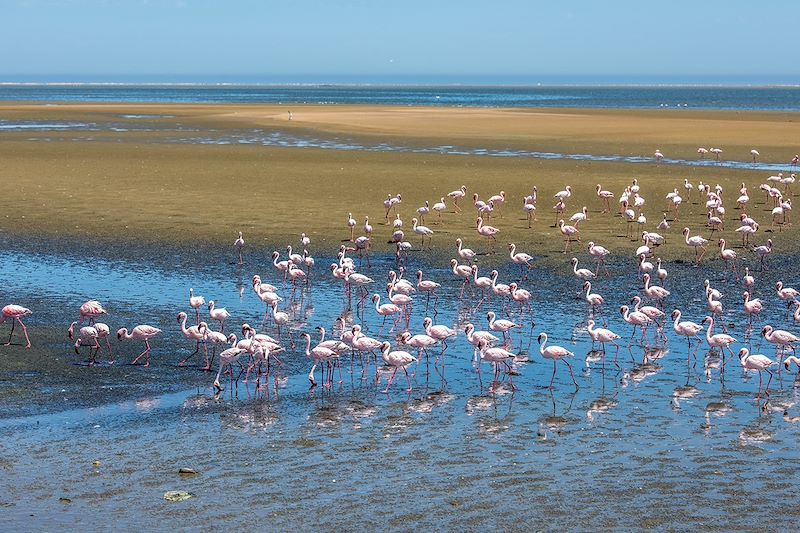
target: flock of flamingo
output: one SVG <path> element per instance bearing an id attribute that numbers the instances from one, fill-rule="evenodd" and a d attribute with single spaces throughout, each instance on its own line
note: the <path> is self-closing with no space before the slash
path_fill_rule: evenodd
<path id="1" fill-rule="evenodd" d="M 349 213 L 346 222 L 349 235 L 329 269 L 333 279 L 341 281 L 344 310 L 356 313 L 343 312 L 334 325 L 335 338 L 325 339 L 325 328 L 317 326 L 318 342 L 307 332 L 301 333 L 303 352 L 312 364 L 308 376 L 312 388 L 317 385 L 315 370 L 321 367 L 323 387 L 331 388 L 337 367 L 342 382 L 342 361 L 348 354 L 352 373 L 356 359 L 361 362 L 361 379 L 370 379 L 369 368 L 374 360 L 376 385 L 381 379 L 381 366 L 388 377 L 384 392 L 388 392 L 398 372 L 404 372 L 408 392 L 424 357 L 437 346 L 434 367 L 444 380 L 447 347 L 462 333 L 472 349 L 472 363 L 479 376 L 482 361 L 493 365 L 492 393 L 505 386 L 514 391 L 513 377 L 529 359 L 523 350 L 514 350 L 511 334 L 529 325 L 533 333 L 533 291 L 521 287 L 529 278 L 535 257 L 508 243 L 508 261 L 519 268 L 519 279 L 504 284 L 497 269 L 481 276 L 478 253 L 464 246 L 467 237 L 457 237 L 447 279 L 431 280 L 417 269 L 414 282 L 404 278 L 414 246 L 407 240 L 400 212 L 402 196 L 390 194 L 384 202 L 386 227 L 391 227 L 390 242 L 394 245 L 397 270 L 388 271 L 385 283 L 358 271 L 354 254 L 368 262 L 374 229 L 367 215 L 361 236 L 356 236 L 358 222 Z M 752 203 L 748 187 L 743 183 L 734 195 L 739 217 L 726 217 L 725 195 L 721 186 L 685 181 L 666 196 L 666 209 L 660 222 L 651 227 L 643 213 L 646 198 L 636 178 L 618 195 L 596 185 L 600 216 L 620 216 L 626 221 L 628 236 L 642 240 L 629 265 L 641 283 L 641 293 L 618 307 L 621 320 L 631 331 L 627 344 L 665 346 L 671 333 L 688 341 L 687 366 L 702 342 L 721 355 L 720 375 L 734 355 L 733 348 L 740 342 L 725 331 L 714 332 L 723 317 L 723 295 L 707 281 L 696 289 L 707 303 L 708 314 L 698 323 L 683 319 L 682 310 L 670 307 L 669 274 L 656 252 L 667 243 L 664 234 L 671 228 L 667 212 L 677 221 L 683 201 L 705 202 L 708 239 L 683 227 L 683 245 L 695 250 L 695 264 L 700 266 L 711 242 L 717 247 L 726 272 L 742 285 L 741 305 L 751 327 L 767 304 L 754 297 L 757 273 L 769 268 L 767 260 L 773 249 L 772 239 L 757 247 L 749 242 L 760 226 L 746 211 Z M 283 283 L 282 289 L 253 275 L 252 292 L 266 306 L 260 332 L 246 322 L 241 327 L 241 337 L 224 329 L 232 314 L 189 289 L 189 314 L 183 310 L 176 316 L 182 333 L 195 350 L 177 363 L 182 367 L 202 349 L 205 359 L 202 369 L 210 370 L 218 357 L 214 388 L 224 390 L 220 381 L 226 372 L 235 387 L 243 372 L 245 383 L 254 372 L 257 388 L 270 387 L 270 373 L 277 377 L 289 340 L 289 353 L 295 348 L 291 315 L 279 308 L 285 300 L 310 289 L 315 261 L 309 252 L 310 237 L 301 234 L 302 255 L 288 246 L 285 260 L 274 250 L 272 264 Z M 605 364 L 606 345 L 615 346 L 613 364 L 619 368 L 618 354 L 623 336 L 605 314 L 607 298 L 593 290 L 609 272 L 605 265 L 610 249 L 589 241 L 584 248 L 594 268 L 582 268 L 577 256 L 570 259 L 571 270 L 581 289 L 578 294 L 587 302 L 586 333 Z M 766 323 L 761 329 L 762 338 L 776 347 L 774 359 L 741 346 L 737 355 L 743 369 L 759 372 L 759 392 L 768 396 L 773 367 L 800 366 L 795 350 L 800 337 Z M 89 365 L 94 365 L 104 339 L 110 361 L 114 361 L 108 325 L 97 321 L 107 313 L 100 303 L 92 299 L 80 306 L 78 319 L 69 326 L 68 335 L 77 354 L 84 345 L 89 347 Z M 423 250 L 437 232 L 424 224 L 426 218 L 434 217 L 433 225 L 444 224 L 444 213 L 457 215 L 466 209 L 467 188 L 463 186 L 443 196 L 432 206 L 427 202 L 415 210 L 410 229 L 419 239 Z M 474 313 L 485 304 L 496 309 L 486 311 L 486 330 L 471 323 L 452 325 L 434 323 L 437 302 L 443 285 L 455 290 L 454 279 L 460 286 L 459 298 L 468 302 Z M 780 228 L 790 223 L 792 187 L 795 174 L 770 176 L 758 187 L 771 211 L 771 220 L 766 222 Z M 568 217 L 567 206 L 574 190 L 569 185 L 554 194 L 555 226 L 563 238 L 565 255 L 580 238 L 580 228 L 590 223 L 587 205 Z M 502 191 L 483 200 L 474 192 L 471 207 L 476 213 L 475 234 L 486 239 L 488 252 L 493 254 L 500 228 L 487 224 L 492 217 L 501 216 L 508 197 Z M 547 332 L 538 333 L 539 354 L 554 365 L 549 385 L 552 390 L 559 360 L 567 366 L 574 387 L 579 387 L 569 360 L 574 354 L 567 348 L 550 343 Z M 152 340 L 162 329 L 145 324 L 117 330 L 117 339 L 143 341 L 145 349 L 131 361 L 149 366 Z M 740 277 L 739 254 L 724 238 L 726 220 L 739 220 L 740 250 L 751 251 L 760 271 L 746 267 Z M 794 308 L 793 319 L 800 322 L 800 292 L 778 281 L 770 301 Z M 33 313 L 21 305 L 5 305 L 0 321 L 12 320 L 9 346 L 17 323 L 23 330 L 27 348 L 32 347 L 23 318 Z M 536 187 L 520 201 L 529 228 L 536 219 L 538 192 Z M 425 314 L 420 331 L 412 331 L 412 306 L 425 297 Z M 238 264 L 243 266 L 245 241 L 240 231 L 234 244 Z M 367 321 L 381 322 L 377 333 L 369 337 Z M 513 306 L 525 320 L 510 321 Z M 394 337 L 382 337 L 388 321 Z M 765 388 L 761 377 L 765 371 L 770 376 Z M 276 330 L 272 336 L 264 331 L 268 324 Z M 613 200 L 619 201 L 618 210 L 610 207 Z M 190 313 L 195 323 L 188 325 Z"/>

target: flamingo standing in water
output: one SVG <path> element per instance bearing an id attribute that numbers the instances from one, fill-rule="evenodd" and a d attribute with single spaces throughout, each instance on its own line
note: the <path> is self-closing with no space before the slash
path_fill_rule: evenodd
<path id="1" fill-rule="evenodd" d="M 747 291 L 745 291 L 742 296 L 743 298 L 743 305 L 745 312 L 749 318 L 749 325 L 751 329 L 752 327 L 753 315 L 759 315 L 763 309 L 763 305 L 761 301 L 757 298 L 751 299 L 751 294 Z"/>
<path id="2" fill-rule="evenodd" d="M 372 301 L 375 306 L 376 313 L 384 318 L 381 327 L 381 332 L 385 325 L 386 319 L 391 315 L 393 319 L 393 327 L 396 325 L 397 319 L 395 315 L 401 314 L 401 310 L 400 306 L 393 303 L 380 304 L 380 295 L 376 293 L 372 297 Z"/>
<path id="3" fill-rule="evenodd" d="M 441 353 L 437 357 L 436 361 L 437 363 L 440 357 L 444 363 L 444 359 L 443 357 L 446 350 L 448 348 L 447 339 L 457 335 L 456 331 L 444 325 L 434 325 L 432 319 L 429 317 L 425 317 L 423 321 L 423 326 L 427 335 L 441 342 L 443 347 Z"/>
<path id="4" fill-rule="evenodd" d="M 423 280 L 423 273 L 421 270 L 416 272 L 417 282 L 416 286 L 419 291 L 427 293 L 426 309 L 431 295 L 432 293 L 435 296 L 434 309 L 438 300 L 438 296 L 436 293 L 436 289 L 440 287 L 440 284 L 431 280 Z"/>
<path id="5" fill-rule="evenodd" d="M 188 317 L 185 312 L 181 312 L 177 315 L 177 319 L 181 326 L 181 331 L 187 340 L 196 342 L 196 350 L 178 363 L 178 366 L 184 366 L 189 359 L 199 352 L 200 343 L 205 339 L 205 323 L 201 321 L 201 324 L 188 327 L 186 325 Z"/>
<path id="6" fill-rule="evenodd" d="M 620 307 L 620 313 L 622 316 L 624 321 L 633 327 L 632 333 L 629 344 L 635 334 L 636 327 L 640 328 L 642 335 L 642 340 L 644 340 L 647 326 L 651 323 L 651 319 L 641 311 L 630 311 L 629 307 L 625 305 Z"/>
<path id="7" fill-rule="evenodd" d="M 769 379 L 766 387 L 764 391 L 765 395 L 769 397 L 769 387 L 773 375 L 769 368 L 778 363 L 761 354 L 751 354 L 747 348 L 741 348 L 738 354 L 742 367 L 746 370 L 757 370 L 759 373 L 759 387 L 758 396 L 759 398 L 763 381 L 762 371 L 766 371 L 769 375 Z"/>
<path id="8" fill-rule="evenodd" d="M 721 334 L 712 334 L 714 324 L 714 320 L 713 316 L 706 316 L 702 322 L 704 324 L 708 322 L 708 328 L 706 334 L 706 340 L 709 347 L 713 349 L 716 348 L 722 353 L 724 360 L 724 350 L 727 349 L 733 358 L 733 353 L 730 347 L 737 340 L 729 335 L 723 333 Z M 724 361 L 722 367 L 721 372 L 724 372 L 724 368 L 728 361 Z"/>
<path id="9" fill-rule="evenodd" d="M 314 371 L 319 363 L 329 363 L 332 358 L 336 355 L 334 351 L 328 348 L 321 346 L 316 346 L 312 349 L 310 345 L 311 341 L 310 335 L 306 332 L 301 335 L 306 341 L 305 355 L 313 361 L 313 364 L 309 373 L 308 378 L 311 383 L 311 388 L 316 387 L 317 384 L 314 378 Z M 328 384 L 324 383 L 324 368 L 323 371 L 323 387 L 329 386 L 332 378 L 333 371 L 329 372 Z"/>
<path id="10" fill-rule="evenodd" d="M 689 358 L 691 354 L 691 338 L 699 340 L 698 334 L 703 328 L 702 326 L 691 321 L 680 321 L 682 313 L 679 309 L 674 309 L 670 317 L 674 320 L 673 329 L 676 334 L 687 338 L 688 347 L 687 358 L 687 366 L 689 363 Z"/>
<path id="11" fill-rule="evenodd" d="M 490 311 L 486 314 L 490 331 L 500 332 L 503 334 L 503 338 L 507 345 L 511 341 L 510 334 L 510 330 L 521 326 L 509 320 L 501 319 L 496 319 L 496 315 L 494 311 Z"/>
<path id="12" fill-rule="evenodd" d="M 609 275 L 607 267 L 605 265 L 605 258 L 610 254 L 609 250 L 602 246 L 596 245 L 593 241 L 589 241 L 587 248 L 590 255 L 597 259 L 595 276 L 599 274 L 599 271 L 601 264 L 605 270 L 607 276 Z"/>
<path id="13" fill-rule="evenodd" d="M 243 259 L 242 250 L 244 246 L 244 241 L 241 230 L 240 232 L 238 232 L 239 236 L 234 243 L 234 247 L 236 248 L 238 256 L 238 265 L 243 265 Z"/>
<path id="14" fill-rule="evenodd" d="M 83 303 L 80 307 L 78 325 L 82 324 L 84 319 L 88 317 L 90 326 L 94 324 L 96 318 L 107 313 L 106 311 L 98 301 L 94 300 L 90 300 Z"/>
<path id="15" fill-rule="evenodd" d="M 516 253 L 516 244 L 510 243 L 508 246 L 509 250 L 509 254 L 512 261 L 516 264 L 520 265 L 521 267 L 526 266 L 528 270 L 532 268 L 530 263 L 533 259 L 533 257 L 526 253 L 522 252 Z"/>
<path id="16" fill-rule="evenodd" d="M 479 360 L 477 370 L 480 377 L 480 362 L 485 361 L 491 362 L 494 367 L 494 375 L 492 384 L 489 389 L 490 392 L 496 392 L 499 379 L 499 366 L 501 363 L 505 366 L 508 377 L 508 382 L 512 391 L 517 389 L 512 383 L 511 372 L 512 368 L 508 361 L 514 361 L 515 355 L 501 347 L 491 347 L 485 338 L 478 340 L 477 348 L 479 355 Z"/>
<path id="17" fill-rule="evenodd" d="M 122 328 L 117 331 L 117 336 L 118 340 L 144 340 L 145 344 L 145 350 L 134 359 L 130 364 L 135 365 L 141 357 L 145 356 L 145 367 L 149 367 L 149 357 L 151 349 L 149 342 L 149 339 L 161 333 L 161 329 L 148 325 L 136 325 L 130 333 L 127 328 Z"/>
<path id="18" fill-rule="evenodd" d="M 759 258 L 760 262 L 761 270 L 768 270 L 765 264 L 765 260 L 768 255 L 771 254 L 773 247 L 773 243 L 772 239 L 768 239 L 767 244 L 756 247 L 753 250 Z"/>
<path id="19" fill-rule="evenodd" d="M 220 332 L 224 332 L 224 325 L 226 320 L 231 316 L 227 309 L 223 308 L 219 308 L 215 307 L 215 303 L 213 299 L 208 302 L 208 309 L 210 318 L 219 322 L 220 324 Z"/>
<path id="20" fill-rule="evenodd" d="M 12 325 L 8 342 L 4 344 L 9 347 L 13 335 L 15 324 L 18 322 L 23 329 L 26 341 L 26 348 L 30 348 L 31 344 L 27 333 L 27 329 L 21 319 L 21 318 L 32 314 L 31 310 L 22 306 L 14 304 L 9 304 L 2 308 L 0 319 L 0 323 L 4 323 L 6 319 L 11 319 Z"/>
<path id="21" fill-rule="evenodd" d="M 474 260 L 475 256 L 477 255 L 472 249 L 463 247 L 463 242 L 461 238 L 456 239 L 458 256 L 463 260 L 470 262 Z"/>
<path id="22" fill-rule="evenodd" d="M 406 351 L 398 350 L 391 351 L 391 346 L 389 342 L 382 342 L 380 349 L 385 364 L 394 368 L 393 372 L 388 381 L 386 387 L 382 392 L 387 394 L 392 383 L 399 368 L 403 369 L 407 379 L 408 387 L 405 392 L 412 392 L 412 388 L 410 378 L 407 371 L 407 366 L 419 360 Z"/>
<path id="23" fill-rule="evenodd" d="M 761 334 L 767 341 L 776 346 L 776 351 L 780 348 L 779 356 L 782 357 L 785 347 L 788 347 L 792 349 L 793 355 L 796 355 L 795 343 L 800 342 L 800 338 L 785 330 L 775 329 L 770 325 L 765 325 L 762 330 Z"/>
<path id="24" fill-rule="evenodd" d="M 562 360 L 568 367 L 574 384 L 577 390 L 579 387 L 575 379 L 572 367 L 565 358 L 569 356 L 574 356 L 574 354 L 565 348 L 557 345 L 545 346 L 548 340 L 548 337 L 546 333 L 540 333 L 538 337 L 538 343 L 541 345 L 539 351 L 543 358 L 553 360 L 553 372 L 549 388 L 552 389 L 556 371 L 556 365 L 558 360 Z"/>
<path id="25" fill-rule="evenodd" d="M 206 303 L 203 296 L 194 296 L 192 287 L 189 290 L 189 306 L 196 310 L 196 323 L 199 324 L 200 322 L 200 308 Z"/>

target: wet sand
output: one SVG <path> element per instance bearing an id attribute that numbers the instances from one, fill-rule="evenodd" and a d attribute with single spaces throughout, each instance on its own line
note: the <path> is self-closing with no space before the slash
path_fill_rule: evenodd
<path id="1" fill-rule="evenodd" d="M 553 227 L 552 194 L 571 183 L 576 191 L 568 203 L 567 218 L 586 204 L 593 218 L 582 229 L 583 241 L 594 240 L 623 253 L 638 245 L 609 235 L 625 235 L 625 223 L 618 217 L 600 216 L 601 205 L 593 190 L 597 182 L 617 194 L 635 178 L 639 179 L 648 201 L 644 211 L 654 226 L 666 206 L 664 195 L 687 179 L 722 185 L 726 191 L 736 191 L 743 180 L 750 186 L 754 215 L 761 222 L 770 210 L 756 188 L 769 174 L 759 170 L 592 161 L 581 161 L 286 148 L 245 145 L 176 143 L 169 140 L 188 131 L 214 138 L 227 132 L 264 127 L 334 138 L 378 138 L 410 144 L 454 144 L 507 148 L 517 146 L 571 153 L 651 155 L 656 147 L 671 157 L 694 158 L 697 145 L 713 142 L 725 147 L 724 157 L 748 159 L 750 146 L 758 146 L 765 160 L 789 161 L 799 125 L 791 114 L 678 111 L 574 111 L 373 108 L 341 106 L 292 107 L 295 120 L 286 120 L 286 106 L 39 105 L 0 105 L 0 117 L 9 120 L 67 120 L 137 126 L 123 131 L 0 131 L 0 190 L 6 203 L 0 229 L 13 234 L 41 234 L 63 238 L 89 238 L 99 242 L 202 243 L 229 246 L 240 229 L 250 245 L 281 246 L 307 232 L 317 244 L 332 247 L 350 236 L 344 222 L 351 211 L 361 227 L 366 214 L 376 227 L 373 247 L 377 251 L 391 251 L 382 203 L 387 194 L 403 193 L 402 215 L 410 238 L 410 221 L 417 207 L 463 185 L 485 198 L 504 189 L 508 200 L 492 223 L 501 228 L 501 241 L 522 243 L 544 255 L 559 252 L 560 235 Z M 483 245 L 474 230 L 474 211 L 468 209 L 458 216 L 447 212 L 441 225 L 425 222 L 435 230 L 433 248 L 448 256 L 455 236 L 464 236 L 475 249 Z M 705 211 L 696 196 L 667 236 L 677 238 L 684 224 L 696 229 L 705 223 Z M 529 231 L 521 209 L 521 199 L 535 184 L 539 189 L 538 221 Z M 792 247 L 794 231 L 787 227 L 780 241 Z M 672 249 L 670 258 L 687 258 L 686 249 Z"/>

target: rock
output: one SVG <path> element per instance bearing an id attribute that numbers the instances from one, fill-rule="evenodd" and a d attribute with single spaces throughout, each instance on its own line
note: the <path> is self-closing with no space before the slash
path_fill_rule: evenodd
<path id="1" fill-rule="evenodd" d="M 198 472 L 193 469 L 185 467 L 183 467 L 178 470 L 179 475 L 186 476 L 194 476 L 199 474 Z"/>
<path id="2" fill-rule="evenodd" d="M 169 491 L 164 494 L 164 499 L 168 501 L 175 502 L 181 502 L 193 497 L 193 495 L 188 492 L 184 491 Z"/>
<path id="3" fill-rule="evenodd" d="M 68 498 L 62 497 L 59 498 L 59 503 L 66 504 L 68 504 L 72 502 L 72 500 Z"/>

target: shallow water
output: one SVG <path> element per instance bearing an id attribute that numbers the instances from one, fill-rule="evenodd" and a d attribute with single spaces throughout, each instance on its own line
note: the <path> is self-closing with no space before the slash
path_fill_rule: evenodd
<path id="1" fill-rule="evenodd" d="M 796 529 L 800 523 L 792 502 L 796 482 L 798 394 L 793 372 L 775 375 L 769 404 L 755 399 L 759 376 L 743 374 L 736 360 L 727 365 L 723 381 L 704 344 L 687 366 L 687 345 L 667 328 L 668 344 L 621 345 L 618 371 L 609 359 L 603 367 L 585 331 L 587 303 L 573 297 L 580 287 L 567 266 L 556 272 L 534 269 L 522 285 L 534 291 L 533 315 L 511 307 L 508 316 L 525 326 L 513 336 L 513 350 L 531 358 L 516 365 L 515 393 L 503 382 L 495 395 L 488 392 L 491 370 L 485 363 L 480 379 L 470 363 L 472 351 L 461 333 L 446 352 L 445 383 L 437 372 L 420 364 L 411 394 L 400 375 L 387 395 L 370 380 L 362 381 L 358 361 L 352 374 L 346 359 L 343 384 L 308 391 L 308 363 L 299 346 L 286 352 L 277 390 L 255 393 L 253 382 L 213 395 L 212 375 L 173 365 L 190 350 L 174 322 L 177 311 L 184 310 L 189 286 L 231 311 L 230 332 L 244 321 L 260 324 L 263 307 L 248 287 L 252 273 L 281 284 L 264 259 L 251 257 L 243 268 L 216 260 L 210 252 L 192 263 L 170 250 L 137 249 L 94 260 L 60 250 L 38 255 L 8 243 L 0 254 L 0 282 L 5 300 L 36 304 L 28 323 L 34 347 L 29 353 L 18 346 L 0 348 L 3 357 L 53 356 L 46 368 L 30 367 L 46 378 L 30 383 L 24 374 L 0 371 L 3 387 L 31 388 L 44 399 L 34 412 L 26 403 L 5 402 L 0 411 L 1 522 L 37 529 L 122 527 L 147 529 L 214 527 L 265 528 L 310 527 L 342 528 L 357 523 L 376 528 L 513 529 Z M 796 269 L 787 258 L 776 258 L 758 279 L 756 293 L 768 307 L 751 337 L 740 307 L 741 286 L 715 262 L 699 268 L 670 263 L 668 310 L 680 306 L 686 319 L 698 321 L 706 314 L 701 281 L 707 276 L 722 293 L 729 333 L 756 351 L 775 353 L 757 333 L 764 320 L 794 331 L 772 289 L 775 279 L 796 280 Z M 66 340 L 42 345 L 36 331 L 52 325 L 67 327 L 81 302 L 91 296 L 105 303 L 111 328 L 147 321 L 166 330 L 153 344 L 153 363 L 149 369 L 122 365 L 81 367 Z M 329 328 L 342 312 L 342 286 L 323 271 L 315 275 L 312 291 L 288 305 L 290 291 L 283 291 L 295 330 L 310 331 L 319 324 Z M 459 286 L 447 269 L 432 267 L 413 254 L 409 270 L 423 267 L 427 277 L 444 283 L 434 322 L 461 326 L 469 320 L 486 329 L 485 311 L 503 309 L 495 300 L 475 310 L 476 298 L 459 299 Z M 592 288 L 606 297 L 608 326 L 627 338 L 631 332 L 614 310 L 639 291 L 634 261 L 618 257 Z M 541 331 L 576 354 L 572 361 L 580 388 L 575 391 L 565 365 L 559 364 L 553 391 L 547 390 L 553 366 L 539 357 L 534 335 Z M 362 269 L 381 283 L 395 258 L 376 257 Z M 48 380 L 69 372 L 79 372 L 83 379 L 51 391 Z M 167 490 L 187 490 L 195 496 L 180 504 L 161 499 Z M 114 342 L 122 363 L 139 352 L 140 345 Z M 420 332 L 425 303 L 415 304 L 411 332 Z M 376 336 L 381 322 L 367 307 L 365 325 Z M 117 399 L 93 391 L 100 382 L 116 386 Z M 520 277 L 517 269 L 504 265 L 500 280 Z M 200 471 L 196 477 L 179 477 L 180 466 Z"/>
<path id="2" fill-rule="evenodd" d="M 477 148 L 451 145 L 427 146 L 410 146 L 384 142 L 372 144 L 341 136 L 319 137 L 290 133 L 278 130 L 202 131 L 177 125 L 153 124 L 149 126 L 134 123 L 70 122 L 57 123 L 30 121 L 10 121 L 0 120 L 0 130 L 11 131 L 54 132 L 69 130 L 93 132 L 151 132 L 156 131 L 169 133 L 180 132 L 180 136 L 165 136 L 151 139 L 147 142 L 210 145 L 255 145 L 290 148 L 311 148 L 327 150 L 454 155 L 554 160 L 595 161 L 640 164 L 655 164 L 741 169 L 777 172 L 794 172 L 798 167 L 789 163 L 778 163 L 709 159 L 687 159 L 664 157 L 657 162 L 652 155 L 584 154 L 551 152 L 516 149 Z M 28 138 L 33 141 L 63 141 L 67 138 L 47 137 Z M 74 141 L 89 142 L 100 140 L 95 136 L 72 137 Z M 138 118 L 165 118 L 156 116 L 143 115 Z M 134 115 L 122 115 L 129 118 Z"/>

